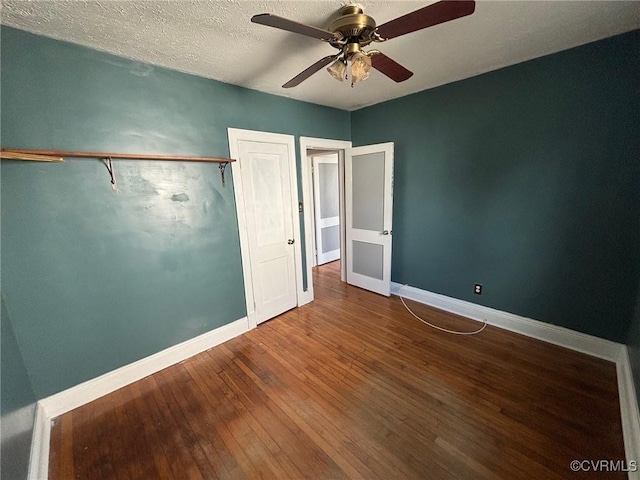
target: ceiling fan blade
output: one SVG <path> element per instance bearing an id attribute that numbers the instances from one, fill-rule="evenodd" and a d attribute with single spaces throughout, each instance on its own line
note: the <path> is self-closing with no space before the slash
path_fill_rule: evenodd
<path id="1" fill-rule="evenodd" d="M 251 22 L 276 28 L 295 33 L 311 37 L 326 40 L 334 39 L 334 33 L 315 27 L 303 24 L 281 17 L 267 13 L 255 15 L 251 18 Z"/>
<path id="2" fill-rule="evenodd" d="M 306 69 L 290 80 L 281 87 L 286 88 L 290 88 L 294 87 L 298 85 L 318 71 L 324 67 L 328 65 L 338 58 L 342 52 L 335 55 L 328 56 L 321 59 Z"/>
<path id="3" fill-rule="evenodd" d="M 390 39 L 432 26 L 472 14 L 475 9 L 475 1 L 471 0 L 445 0 L 427 6 L 413 12 L 397 18 L 381 25 L 377 29 L 378 34 L 383 38 Z"/>
<path id="4" fill-rule="evenodd" d="M 412 72 L 382 53 L 379 53 L 371 56 L 372 63 L 372 67 L 379 71 L 396 82 L 402 82 L 413 76 L 413 72 Z"/>

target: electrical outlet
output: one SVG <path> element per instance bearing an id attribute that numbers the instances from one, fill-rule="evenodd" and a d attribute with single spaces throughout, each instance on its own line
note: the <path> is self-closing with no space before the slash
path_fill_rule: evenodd
<path id="1" fill-rule="evenodd" d="M 484 285 L 476 283 L 474 286 L 474 293 L 478 295 L 480 295 L 482 294 L 482 290 L 483 286 Z"/>

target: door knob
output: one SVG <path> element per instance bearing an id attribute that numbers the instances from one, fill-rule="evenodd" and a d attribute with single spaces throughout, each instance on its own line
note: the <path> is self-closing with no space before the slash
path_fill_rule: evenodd
<path id="1" fill-rule="evenodd" d="M 389 235 L 389 231 L 387 230 L 385 230 L 381 233 L 384 235 Z"/>
<path id="2" fill-rule="evenodd" d="M 286 242 L 290 245 L 294 244 L 295 240 L 294 239 L 290 239 Z"/>

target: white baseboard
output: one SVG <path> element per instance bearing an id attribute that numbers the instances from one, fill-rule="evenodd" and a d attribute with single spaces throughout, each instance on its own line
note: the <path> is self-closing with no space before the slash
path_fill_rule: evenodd
<path id="1" fill-rule="evenodd" d="M 40 400 L 36 405 L 36 410 L 30 456 L 28 478 L 30 480 L 45 480 L 48 476 L 49 450 L 51 423 L 51 417 L 47 416 L 45 409 Z"/>
<path id="2" fill-rule="evenodd" d="M 49 447 L 51 423 L 52 419 L 114 391 L 227 341 L 248 331 L 249 327 L 247 318 L 245 317 L 233 322 L 127 365 L 38 401 L 31 452 L 29 474 L 29 480 L 45 480 L 48 475 Z"/>
<path id="3" fill-rule="evenodd" d="M 412 300 L 474 320 L 485 321 L 491 325 L 564 347 L 600 358 L 614 362 L 618 362 L 622 345 L 618 343 L 551 324 L 539 321 L 439 294 L 392 282 L 391 287 L 391 293 L 397 295 L 401 288 L 403 297 Z"/>
<path id="4" fill-rule="evenodd" d="M 637 396 L 635 389 L 626 345 L 618 343 L 551 324 L 524 317 L 412 287 L 392 282 L 391 291 L 395 296 L 401 293 L 402 297 L 478 321 L 484 321 L 494 326 L 587 354 L 616 363 L 620 406 L 626 456 L 627 460 L 636 460 L 640 466 L 640 417 Z M 629 479 L 640 480 L 640 472 L 629 472 Z"/>
<path id="5" fill-rule="evenodd" d="M 246 317 L 233 322 L 142 359 L 97 377 L 41 400 L 48 416 L 53 418 L 69 411 L 170 366 L 246 332 L 248 328 L 248 323 Z"/>
<path id="6" fill-rule="evenodd" d="M 623 345 L 623 351 L 620 360 L 617 365 L 617 372 L 621 414 L 626 458 L 628 460 L 635 460 L 640 465 L 640 414 L 631 366 L 627 347 Z M 635 472 L 629 472 L 629 480 L 640 480 L 640 470 Z"/>

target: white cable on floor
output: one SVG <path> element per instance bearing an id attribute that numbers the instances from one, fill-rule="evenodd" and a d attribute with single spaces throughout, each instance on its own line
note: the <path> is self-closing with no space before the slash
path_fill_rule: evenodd
<path id="1" fill-rule="evenodd" d="M 484 330 L 487 325 L 487 321 L 485 319 L 481 328 L 475 331 L 469 332 L 462 332 L 450 330 L 432 324 L 428 322 L 421 318 L 410 309 L 405 302 L 405 300 L 401 293 L 402 288 L 409 286 L 405 284 L 398 291 L 398 295 L 406 309 L 410 313 L 417 319 L 429 326 L 436 329 L 447 333 L 459 335 L 472 335 L 477 334 Z"/>

